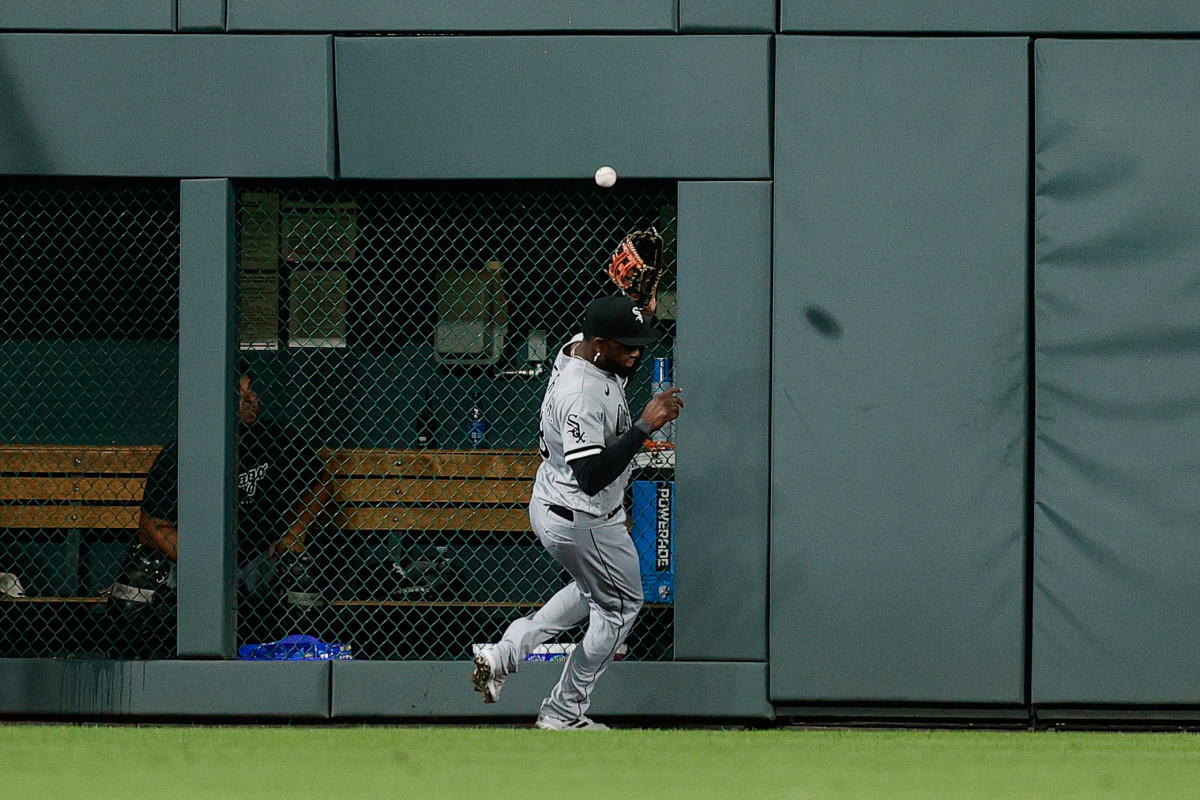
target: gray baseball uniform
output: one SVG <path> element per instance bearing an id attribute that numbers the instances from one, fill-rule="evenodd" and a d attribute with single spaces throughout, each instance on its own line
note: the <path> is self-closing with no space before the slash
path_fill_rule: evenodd
<path id="1" fill-rule="evenodd" d="M 580 489 L 569 462 L 598 454 L 632 426 L 622 379 L 570 354 L 570 344 L 557 357 L 541 409 L 539 444 L 543 460 L 536 477 L 530 505 L 531 526 L 548 552 L 574 579 L 536 612 L 513 622 L 495 648 L 503 673 L 512 673 L 534 647 L 587 620 L 589 624 L 582 641 L 568 656 L 561 679 L 541 706 L 541 715 L 564 721 L 581 718 L 589 707 L 591 690 L 628 634 L 642 605 L 639 558 L 625 525 L 624 494 L 630 471 L 627 466 L 619 478 L 591 497 Z"/>

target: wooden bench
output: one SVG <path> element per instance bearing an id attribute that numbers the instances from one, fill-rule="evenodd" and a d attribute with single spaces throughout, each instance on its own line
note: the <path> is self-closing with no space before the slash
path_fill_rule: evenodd
<path id="1" fill-rule="evenodd" d="M 335 526 L 343 531 L 490 531 L 517 532 L 530 530 L 526 508 L 540 457 L 535 450 L 475 450 L 471 451 L 325 448 L 317 451 L 333 477 L 335 488 Z M 8 530 L 66 531 L 78 538 L 83 531 L 135 530 L 146 477 L 160 447 L 152 446 L 0 445 L 0 537 Z M 26 598 L 30 601 L 95 602 L 96 598 Z"/>

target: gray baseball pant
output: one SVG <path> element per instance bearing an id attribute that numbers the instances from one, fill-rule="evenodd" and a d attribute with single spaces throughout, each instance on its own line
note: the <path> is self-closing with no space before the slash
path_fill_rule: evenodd
<path id="1" fill-rule="evenodd" d="M 569 654 L 559 681 L 541 707 L 542 715 L 568 722 L 586 714 L 594 686 L 631 629 L 643 602 L 638 554 L 625 525 L 626 516 L 623 510 L 607 520 L 576 511 L 572 523 L 549 511 L 543 503 L 535 500 L 530 506 L 531 526 L 548 553 L 574 578 L 535 613 L 512 622 L 495 648 L 505 674 L 513 673 L 533 648 L 588 619 L 588 624 L 582 642 Z"/>

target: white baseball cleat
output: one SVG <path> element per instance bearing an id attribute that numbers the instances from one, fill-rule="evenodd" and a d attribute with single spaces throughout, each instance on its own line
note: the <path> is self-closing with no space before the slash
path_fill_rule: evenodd
<path id="1" fill-rule="evenodd" d="M 536 727 L 543 730 L 588 730 L 605 731 L 610 730 L 609 726 L 583 716 L 571 721 L 565 721 L 542 715 L 537 718 Z"/>
<path id="2" fill-rule="evenodd" d="M 500 668 L 499 660 L 495 654 L 493 645 L 488 645 L 480 649 L 479 653 L 473 658 L 474 670 L 471 679 L 475 687 L 475 691 L 482 693 L 484 702 L 489 704 L 497 701 L 500 692 L 504 681 L 504 676 Z"/>

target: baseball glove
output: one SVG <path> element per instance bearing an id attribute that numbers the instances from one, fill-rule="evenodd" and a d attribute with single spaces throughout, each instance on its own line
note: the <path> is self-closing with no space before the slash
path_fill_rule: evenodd
<path id="1" fill-rule="evenodd" d="M 607 271 L 609 277 L 623 293 L 644 309 L 649 307 L 654 300 L 662 268 L 662 239 L 654 227 L 646 231 L 636 231 L 625 236 L 612 255 L 611 264 Z"/>

